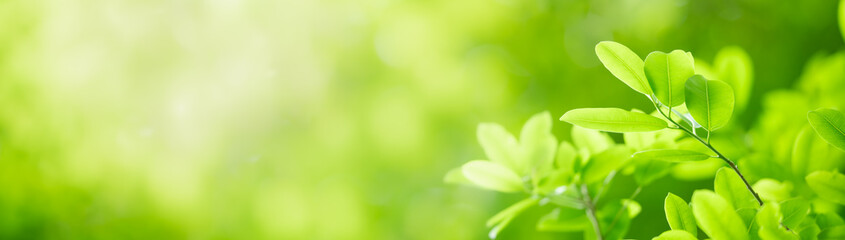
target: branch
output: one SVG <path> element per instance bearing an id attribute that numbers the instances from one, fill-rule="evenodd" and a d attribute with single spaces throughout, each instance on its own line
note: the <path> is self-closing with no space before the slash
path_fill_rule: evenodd
<path id="1" fill-rule="evenodd" d="M 585 206 L 587 215 L 593 226 L 597 239 L 598 240 L 603 240 L 603 238 L 599 222 L 596 213 L 596 209 L 594 204 L 590 198 L 588 189 L 586 184 L 582 185 L 581 186 L 582 200 Z"/>

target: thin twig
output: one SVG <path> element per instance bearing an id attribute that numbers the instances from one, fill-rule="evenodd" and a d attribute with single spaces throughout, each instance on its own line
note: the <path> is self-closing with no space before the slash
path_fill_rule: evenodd
<path id="1" fill-rule="evenodd" d="M 595 206 L 590 198 L 588 189 L 586 184 L 582 185 L 581 186 L 582 199 L 584 203 L 587 215 L 593 226 L 597 239 L 598 240 L 603 240 L 603 238 L 600 225 L 596 214 L 596 210 Z"/>
<path id="2" fill-rule="evenodd" d="M 692 137 L 701 143 L 712 151 L 717 154 L 717 157 L 721 159 L 729 165 L 740 177 L 748 189 L 752 194 L 755 198 L 761 207 L 764 203 L 757 193 L 739 170 L 736 164 L 722 154 L 706 141 L 702 139 L 698 136 L 689 130 L 683 127 L 668 116 L 658 107 L 655 105 L 659 113 L 672 123 Z M 708 131 L 708 136 L 710 133 Z"/>

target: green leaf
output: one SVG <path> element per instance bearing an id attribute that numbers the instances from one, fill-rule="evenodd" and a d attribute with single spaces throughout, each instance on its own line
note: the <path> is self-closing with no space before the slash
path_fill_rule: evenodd
<path id="1" fill-rule="evenodd" d="M 462 169 L 462 167 L 459 167 L 452 169 L 445 175 L 443 180 L 445 183 L 458 184 L 471 184 L 472 182 L 467 179 L 463 174 Z"/>
<path id="2" fill-rule="evenodd" d="M 526 198 L 516 203 L 501 211 L 492 217 L 488 219 L 486 223 L 487 227 L 490 227 L 496 225 L 505 220 L 509 218 L 513 218 L 538 202 L 538 200 L 533 198 Z"/>
<path id="3" fill-rule="evenodd" d="M 799 225 L 809 213 L 810 207 L 809 201 L 802 199 L 790 199 L 780 203 L 780 210 L 783 216 L 782 223 L 791 229 L 798 229 Z"/>
<path id="4" fill-rule="evenodd" d="M 774 202 L 770 202 L 763 205 L 756 217 L 756 220 L 759 225 L 758 236 L 764 240 L 779 240 L 798 239 L 797 235 L 790 232 L 781 226 L 780 222 L 783 217 L 779 209 L 779 204 Z"/>
<path id="5" fill-rule="evenodd" d="M 840 33 L 842 33 L 843 37 L 844 40 L 845 38 L 845 0 L 841 0 L 839 6 L 839 10 L 838 15 L 839 21 Z"/>
<path id="6" fill-rule="evenodd" d="M 462 166 L 462 171 L 465 177 L 477 185 L 483 188 L 504 192 L 517 192 L 523 190 L 523 183 L 519 176 L 511 170 L 501 164 L 489 161 L 479 160 L 475 160 L 467 163 Z"/>
<path id="7" fill-rule="evenodd" d="M 739 176 L 731 168 L 723 167 L 717 171 L 714 183 L 714 190 L 730 204 L 734 209 L 751 208 L 755 208 L 759 206 L 754 197 Z"/>
<path id="8" fill-rule="evenodd" d="M 818 238 L 820 240 L 840 240 L 845 239 L 845 226 L 837 226 L 822 231 L 819 233 Z"/>
<path id="9" fill-rule="evenodd" d="M 845 225 L 845 220 L 843 220 L 840 216 L 835 213 L 831 212 L 826 212 L 828 213 L 819 213 L 816 217 L 816 221 L 819 227 L 823 230 L 834 227 L 838 226 Z"/>
<path id="10" fill-rule="evenodd" d="M 740 217 L 743 221 L 743 223 L 747 226 L 746 231 L 749 235 L 749 239 L 759 239 L 758 232 L 759 226 L 755 219 L 759 209 L 753 208 L 744 208 L 742 209 L 737 209 L 736 212 Z"/>
<path id="11" fill-rule="evenodd" d="M 714 65 L 715 69 L 718 74 L 716 78 L 730 85 L 736 98 L 736 107 L 737 112 L 742 111 L 745 107 L 750 97 L 753 83 L 753 66 L 750 57 L 742 48 L 734 46 L 722 48 L 716 55 L 714 61 Z"/>
<path id="12" fill-rule="evenodd" d="M 655 161 L 648 159 L 634 158 L 635 163 L 634 178 L 637 183 L 641 186 L 645 186 L 662 177 L 669 173 L 669 171 L 671 168 L 671 163 L 664 161 Z"/>
<path id="13" fill-rule="evenodd" d="M 554 159 L 557 146 L 557 140 L 551 132 L 552 128 L 552 118 L 550 112 L 543 112 L 534 115 L 526 122 L 522 129 L 520 136 L 520 144 L 522 148 L 523 160 L 528 162 L 528 165 L 540 172 L 544 173 L 552 169 Z"/>
<path id="14" fill-rule="evenodd" d="M 835 172 L 817 171 L 808 175 L 806 178 L 807 183 L 812 190 L 821 198 L 834 202 L 845 205 L 845 175 Z"/>
<path id="15" fill-rule="evenodd" d="M 558 169 L 572 171 L 574 166 L 573 166 L 577 156 L 577 151 L 571 143 L 564 141 L 559 145 L 556 156 L 555 161 Z"/>
<path id="16" fill-rule="evenodd" d="M 652 239 L 653 240 L 698 240 L 695 235 L 693 235 L 686 231 L 678 230 L 670 230 L 662 233 L 658 236 Z"/>
<path id="17" fill-rule="evenodd" d="M 672 230 L 682 230 L 690 233 L 693 237 L 697 236 L 698 229 L 696 225 L 695 217 L 689 205 L 681 198 L 669 192 L 664 202 L 664 208 L 668 224 Z"/>
<path id="18" fill-rule="evenodd" d="M 643 132 L 654 131 L 666 128 L 667 126 L 666 122 L 660 119 L 644 113 L 634 112 L 616 108 L 583 108 L 571 110 L 564 114 L 560 119 L 561 120 L 581 127 L 610 132 Z"/>
<path id="19" fill-rule="evenodd" d="M 797 229 L 792 229 L 797 231 L 799 235 L 799 239 L 806 240 L 817 240 L 818 236 L 821 231 L 820 227 L 818 225 L 812 217 L 806 217 L 801 223 Z"/>
<path id="20" fill-rule="evenodd" d="M 658 130 L 653 132 L 628 132 L 623 134 L 624 143 L 633 149 L 638 150 L 643 150 L 653 145 L 656 141 L 656 137 Z"/>
<path id="21" fill-rule="evenodd" d="M 829 169 L 819 162 L 828 158 L 827 154 L 832 150 L 831 147 L 814 132 L 810 126 L 805 126 L 799 133 L 794 142 L 791 154 L 791 169 L 794 176 L 800 177 L 804 177 L 809 173 L 815 170 L 825 169 Z"/>
<path id="22" fill-rule="evenodd" d="M 710 131 L 720 128 L 728 123 L 732 114 L 734 105 L 734 100 L 733 91 L 730 86 L 723 82 L 714 80 L 708 80 L 699 75 L 695 75 L 687 80 L 685 85 L 686 105 L 694 120 L 704 128 Z"/>
<path id="23" fill-rule="evenodd" d="M 821 137 L 827 142 L 845 152 L 845 115 L 841 112 L 831 109 L 823 108 L 808 112 L 808 119 L 810 124 Z"/>
<path id="24" fill-rule="evenodd" d="M 648 96 L 652 96 L 652 92 L 644 73 L 644 63 L 638 55 L 622 44 L 610 41 L 602 41 L 596 45 L 595 50 L 599 59 L 608 70 L 617 78 L 636 91 L 644 94 Z"/>
<path id="25" fill-rule="evenodd" d="M 638 152 L 634 154 L 634 157 L 639 158 L 658 160 L 665 161 L 676 162 L 699 161 L 709 159 L 711 156 L 707 154 L 695 151 L 675 149 L 656 149 L 654 150 L 647 150 Z"/>
<path id="26" fill-rule="evenodd" d="M 680 50 L 675 50 L 668 54 L 657 51 L 649 54 L 646 58 L 644 68 L 645 75 L 657 99 L 665 105 L 672 107 L 680 105 L 684 103 L 684 82 L 695 74 L 694 65 L 694 59 L 684 51 Z"/>
<path id="27" fill-rule="evenodd" d="M 589 158 L 589 154 L 593 154 L 599 153 L 609 148 L 616 143 L 605 133 L 590 129 L 588 129 L 576 126 L 573 126 L 571 134 L 573 142 L 578 148 L 583 149 L 587 149 L 588 153 L 590 153 L 586 156 L 582 156 L 582 158 Z"/>
<path id="28" fill-rule="evenodd" d="M 772 179 L 765 178 L 759 180 L 752 186 L 761 198 L 765 201 L 769 201 L 780 202 L 790 198 L 793 187 L 790 182 L 784 182 L 782 183 Z"/>
<path id="29" fill-rule="evenodd" d="M 603 180 L 609 173 L 624 166 L 631 157 L 632 151 L 628 148 L 624 146 L 614 146 L 592 157 L 585 167 L 582 176 L 583 183 L 591 183 Z"/>
<path id="30" fill-rule="evenodd" d="M 548 214 L 540 218 L 537 225 L 537 230 L 542 231 L 558 231 L 565 232 L 580 231 L 591 228 L 590 223 L 584 211 L 570 208 L 557 208 Z"/>
<path id="31" fill-rule="evenodd" d="M 744 240 L 748 239 L 746 231 L 746 227 L 738 214 L 734 211 L 729 203 L 725 199 L 713 192 L 708 190 L 696 190 L 693 194 L 691 204 L 694 215 L 699 226 L 704 232 L 714 240 Z"/>
<path id="32" fill-rule="evenodd" d="M 482 123 L 478 125 L 477 138 L 489 160 L 507 167 L 518 173 L 524 173 L 525 171 L 524 163 L 520 160 L 519 145 L 515 137 L 502 126 L 494 123 Z"/>

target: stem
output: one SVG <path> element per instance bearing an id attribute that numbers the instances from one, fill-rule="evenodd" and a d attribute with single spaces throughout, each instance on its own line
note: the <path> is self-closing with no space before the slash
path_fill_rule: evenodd
<path id="1" fill-rule="evenodd" d="M 658 111 L 667 119 L 672 123 L 692 137 L 701 143 L 712 151 L 717 154 L 717 157 L 721 159 L 729 165 L 740 177 L 748 189 L 752 194 L 755 198 L 761 207 L 764 203 L 757 193 L 751 186 L 744 176 L 739 170 L 735 163 L 727 158 L 712 146 L 709 142 L 702 139 L 698 136 L 689 130 L 683 127 L 673 120 L 663 112 L 660 108 L 655 105 Z M 708 140 L 710 133 L 708 130 Z"/>
<path id="2" fill-rule="evenodd" d="M 586 184 L 581 186 L 582 199 L 584 203 L 587 215 L 593 226 L 597 239 L 598 240 L 603 240 L 603 238 L 601 230 L 596 213 L 596 209 L 594 204 L 590 198 L 588 189 Z"/>

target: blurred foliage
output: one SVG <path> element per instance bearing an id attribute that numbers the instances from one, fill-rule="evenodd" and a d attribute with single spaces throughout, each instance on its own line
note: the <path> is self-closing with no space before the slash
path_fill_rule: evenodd
<path id="1" fill-rule="evenodd" d="M 765 161 L 789 162 L 795 138 L 806 122 L 806 111 L 821 107 L 845 108 L 845 57 L 836 20 L 836 1 L 773 2 L 758 0 L 728 1 L 662 0 L 518 1 L 514 0 L 356 1 L 328 0 L 306 1 L 125 1 L 9 0 L 0 2 L 0 198 L 0 239 L 486 239 L 485 220 L 519 198 L 441 184 L 443 173 L 465 161 L 485 156 L 474 137 L 478 122 L 499 122 L 512 133 L 532 114 L 546 110 L 556 117 L 575 107 L 649 108 L 647 101 L 629 101 L 638 96 L 606 72 L 592 51 L 599 40 L 621 41 L 643 57 L 650 50 L 686 49 L 709 63 L 721 48 L 734 45 L 746 50 L 753 61 L 755 83 L 745 112 L 733 118 L 750 130 L 759 170 L 752 174 L 756 180 L 788 169 Z M 667 177 L 644 189 L 638 198 L 643 210 L 632 224 L 628 238 L 652 238 L 668 227 L 660 210 L 667 191 L 689 200 L 693 189 L 712 187 L 710 179 L 686 181 Z M 582 236 L 536 232 L 534 220 L 549 211 L 527 211 L 499 235 L 503 239 L 545 239 Z M 571 134 L 556 121 L 551 131 L 562 141 Z M 624 180 L 610 188 L 631 189 Z"/>

